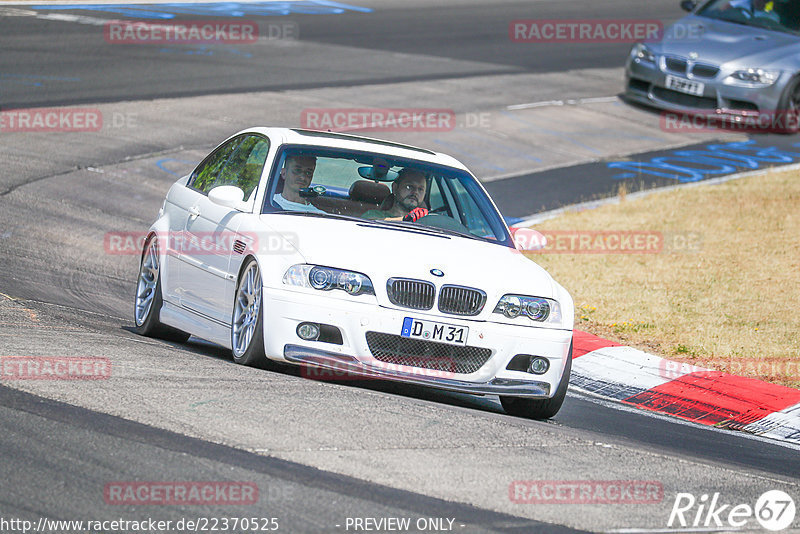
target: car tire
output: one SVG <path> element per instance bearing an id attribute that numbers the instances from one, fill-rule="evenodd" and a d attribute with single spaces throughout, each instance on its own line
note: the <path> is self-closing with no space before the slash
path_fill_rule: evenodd
<path id="1" fill-rule="evenodd" d="M 160 311 L 163 304 L 160 279 L 160 259 L 158 247 L 158 240 L 154 235 L 147 240 L 142 253 L 134 305 L 134 312 L 135 330 L 137 334 L 182 343 L 189 339 L 190 334 L 160 323 Z"/>
<path id="2" fill-rule="evenodd" d="M 251 366 L 265 365 L 267 361 L 264 349 L 263 324 L 263 300 L 262 281 L 259 267 L 257 261 L 251 257 L 246 263 L 237 282 L 234 300 L 234 305 L 231 323 L 231 343 L 234 363 Z"/>
<path id="3" fill-rule="evenodd" d="M 789 82 L 780 99 L 777 112 L 779 114 L 778 118 L 778 133 L 789 134 L 794 134 L 800 131 L 800 76 L 797 76 Z"/>
<path id="4" fill-rule="evenodd" d="M 570 377 L 572 364 L 572 342 L 569 348 L 566 365 L 562 376 L 555 394 L 552 398 L 546 399 L 531 399 L 516 397 L 501 396 L 500 399 L 503 408 L 507 414 L 514 416 L 540 420 L 548 419 L 556 415 L 560 409 L 565 399 Z"/>

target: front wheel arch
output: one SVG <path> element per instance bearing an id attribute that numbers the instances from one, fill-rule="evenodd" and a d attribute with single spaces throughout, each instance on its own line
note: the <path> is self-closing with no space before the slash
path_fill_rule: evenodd
<path id="1" fill-rule="evenodd" d="M 778 115 L 779 133 L 790 134 L 797 133 L 800 129 L 800 72 L 793 75 L 782 93 L 776 109 L 774 113 Z M 792 102 L 793 95 L 798 97 Z"/>
<path id="2" fill-rule="evenodd" d="M 230 327 L 231 339 L 231 347 L 234 363 L 251 366 L 263 366 L 267 364 L 264 340 L 264 324 L 263 277 L 259 263 L 253 255 L 248 255 L 241 264 L 236 281 Z M 245 279 L 253 268 L 255 270 L 252 280 Z M 238 338 L 243 335 L 244 339 Z"/>
<path id="3" fill-rule="evenodd" d="M 500 399 L 502 405 L 507 414 L 514 416 L 540 420 L 548 419 L 556 415 L 561 408 L 567 392 L 572 365 L 573 345 L 571 340 L 567 356 L 567 361 L 556 391 L 552 398 L 542 399 L 532 399 L 515 397 L 501 396 Z"/>

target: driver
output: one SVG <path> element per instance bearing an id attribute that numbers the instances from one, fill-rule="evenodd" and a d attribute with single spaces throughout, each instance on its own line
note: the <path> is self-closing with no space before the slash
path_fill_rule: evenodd
<path id="1" fill-rule="evenodd" d="M 400 220 L 414 222 L 428 214 L 428 210 L 424 206 L 427 188 L 427 182 L 425 174 L 418 170 L 405 168 L 399 172 L 398 177 L 392 182 L 392 192 L 384 201 L 380 209 L 369 210 L 362 215 L 363 218 L 372 219 L 380 219 L 396 221 Z"/>
<path id="2" fill-rule="evenodd" d="M 283 169 L 280 174 L 284 181 L 283 191 L 274 195 L 272 201 L 286 211 L 296 211 L 320 213 L 325 213 L 300 195 L 300 189 L 308 187 L 312 181 L 316 165 L 316 160 L 315 156 L 299 155 L 287 156 Z"/>
<path id="3" fill-rule="evenodd" d="M 755 17 L 772 19 L 776 22 L 780 22 L 778 14 L 774 9 L 774 0 L 753 0 L 753 8 Z"/>

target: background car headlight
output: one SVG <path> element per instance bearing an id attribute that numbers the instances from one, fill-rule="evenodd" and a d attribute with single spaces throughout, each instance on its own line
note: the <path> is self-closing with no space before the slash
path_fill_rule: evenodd
<path id="1" fill-rule="evenodd" d="M 283 280 L 284 284 L 316 289 L 317 290 L 326 291 L 340 289 L 352 295 L 375 294 L 371 280 L 366 275 L 356 272 L 328 267 L 303 264 L 291 266 L 284 275 Z"/>
<path id="2" fill-rule="evenodd" d="M 630 53 L 631 59 L 651 63 L 655 63 L 655 58 L 654 54 L 650 51 L 648 47 L 641 43 L 636 43 L 632 48 Z"/>
<path id="3" fill-rule="evenodd" d="M 779 77 L 781 72 L 777 70 L 773 70 L 755 69 L 751 68 L 736 71 L 728 77 L 728 80 L 735 85 L 752 86 L 769 86 L 775 83 Z"/>
<path id="4" fill-rule="evenodd" d="M 560 307 L 557 301 L 540 297 L 508 294 L 503 296 L 496 306 L 493 313 L 501 314 L 509 319 L 513 319 L 520 316 L 526 317 L 532 321 L 548 324 L 561 324 L 561 314 Z"/>

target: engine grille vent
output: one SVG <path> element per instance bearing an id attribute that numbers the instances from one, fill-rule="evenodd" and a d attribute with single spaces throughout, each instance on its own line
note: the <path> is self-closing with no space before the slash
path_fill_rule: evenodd
<path id="1" fill-rule="evenodd" d="M 477 289 L 465 287 L 449 285 L 444 285 L 440 290 L 438 306 L 441 312 L 457 315 L 468 316 L 478 315 L 482 310 L 485 304 L 487 297 L 483 291 Z"/>
<path id="2" fill-rule="evenodd" d="M 435 287 L 432 283 L 420 280 L 396 278 L 392 278 L 387 281 L 387 291 L 390 302 L 398 306 L 412 309 L 427 310 L 433 307 L 435 296 Z"/>
<path id="3" fill-rule="evenodd" d="M 707 78 L 713 78 L 717 75 L 719 71 L 719 67 L 714 65 L 706 64 L 695 64 L 691 70 L 692 74 L 696 77 Z"/>
<path id="4" fill-rule="evenodd" d="M 666 69 L 675 73 L 680 74 L 685 76 L 687 72 L 688 63 L 686 59 L 678 57 L 670 56 L 666 56 L 664 59 Z"/>

